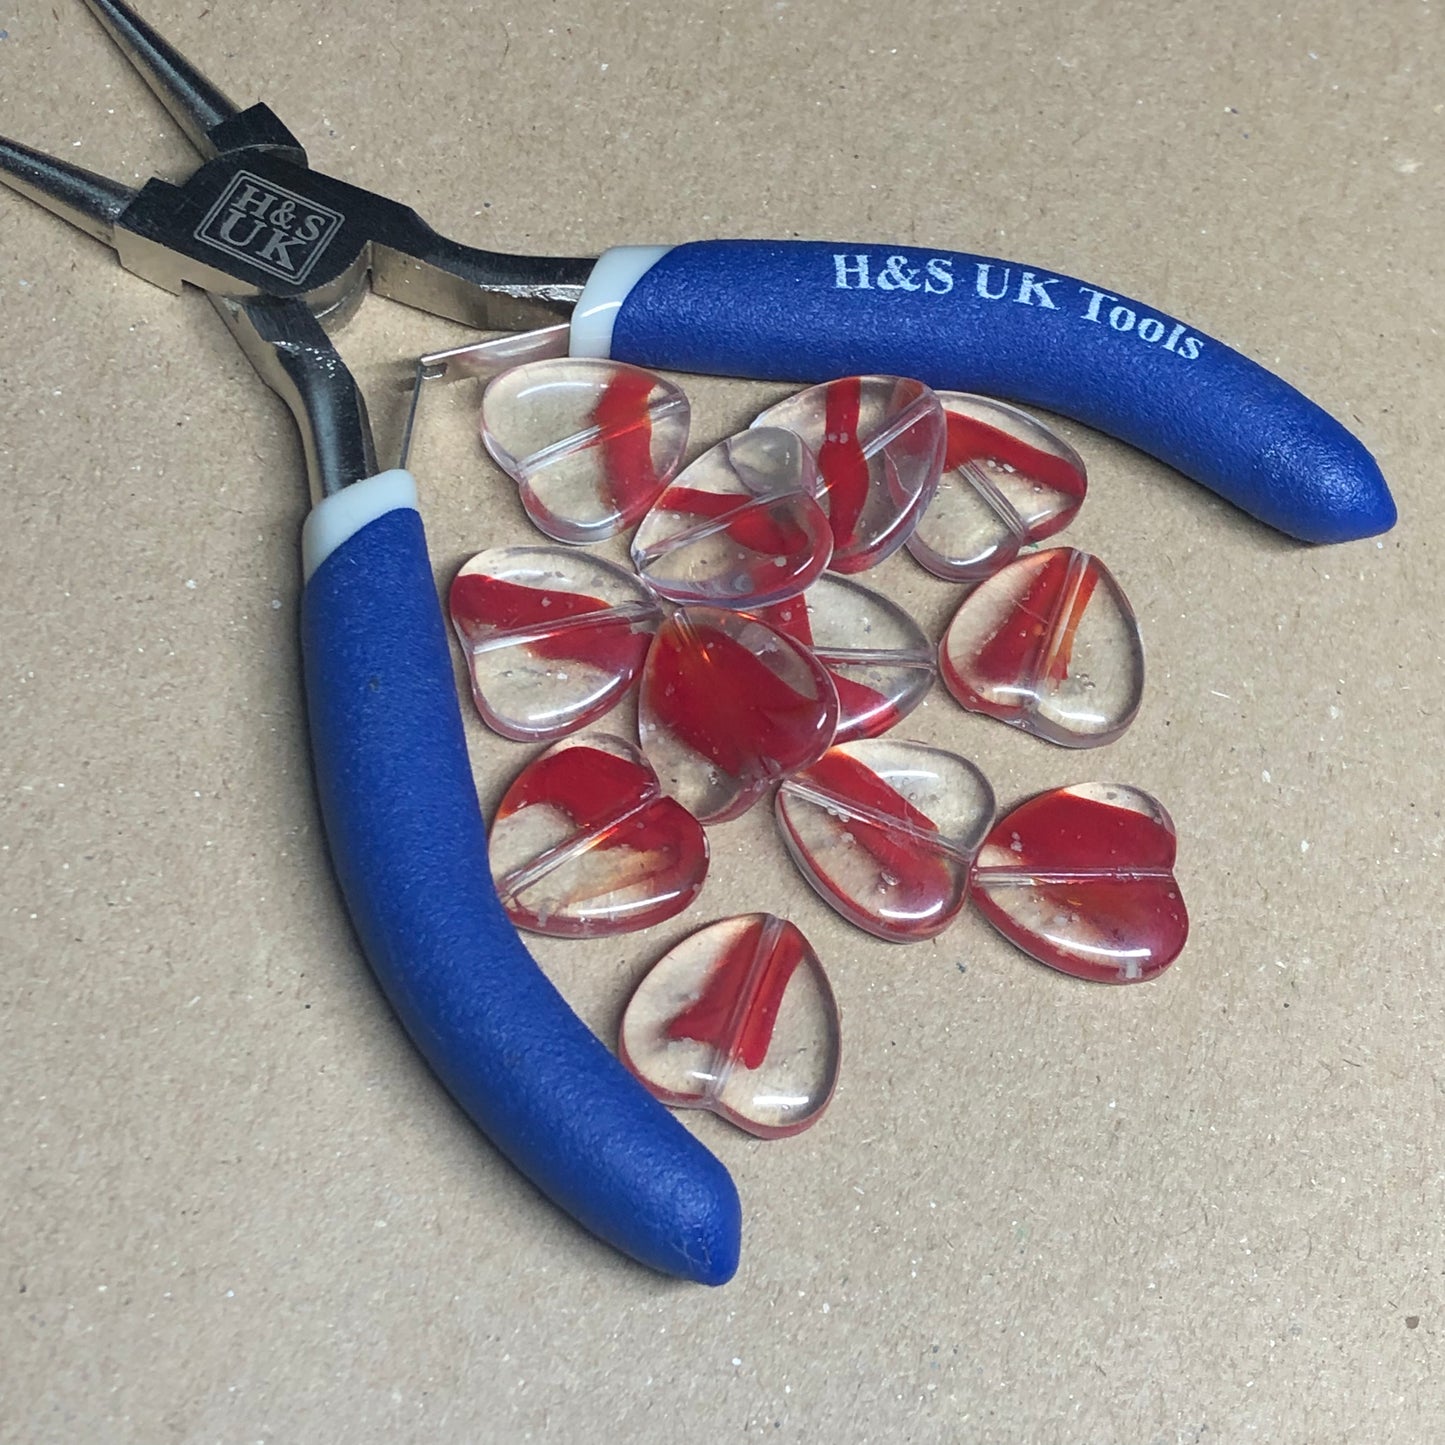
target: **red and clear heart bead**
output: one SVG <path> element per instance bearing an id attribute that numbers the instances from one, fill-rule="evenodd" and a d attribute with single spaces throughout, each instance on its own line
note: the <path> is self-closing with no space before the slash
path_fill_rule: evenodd
<path id="1" fill-rule="evenodd" d="M 964 600 L 945 633 L 940 650 L 941 675 L 949 691 L 965 708 L 993 717 L 1062 746 L 1093 747 L 1116 739 L 1135 717 L 1142 695 L 1144 672 L 1143 650 L 1133 611 L 1115 579 L 1097 558 L 1075 549 L 1055 548 L 1022 557 L 978 586 Z"/>
<path id="2" fill-rule="evenodd" d="M 644 665 L 639 702 L 639 730 L 644 751 L 666 791 L 706 824 L 741 815 L 771 783 L 818 759 L 831 743 L 838 719 L 837 694 L 827 672 L 805 647 L 747 614 L 696 607 L 680 609 L 658 629 Z"/>
<path id="3" fill-rule="evenodd" d="M 908 942 L 934 938 L 956 918 L 965 901 L 970 863 L 994 819 L 994 797 L 988 782 L 974 765 L 959 756 L 914 742 L 875 738 L 835 747 L 814 764 L 784 782 L 777 795 L 777 814 L 790 855 L 817 892 L 847 920 L 886 941 Z"/>
<path id="4" fill-rule="evenodd" d="M 520 741 L 549 741 L 589 725 L 616 704 L 636 679 L 662 614 L 655 601 L 631 574 L 598 559 L 574 552 L 542 547 L 506 547 L 479 553 L 460 570 L 449 592 L 449 610 L 468 665 L 474 700 L 483 719 L 501 735 Z"/>
<path id="5" fill-rule="evenodd" d="M 822 488 L 820 499 L 829 518 L 834 542 L 831 570 L 850 574 L 876 565 L 904 544 L 937 486 L 945 451 L 945 421 L 936 395 L 919 381 L 889 376 L 851 376 L 810 388 L 766 409 L 752 425 L 785 427 L 802 437 L 816 455 Z"/>
<path id="6" fill-rule="evenodd" d="M 681 388 L 652 372 L 612 361 L 566 357 L 532 362 L 501 373 L 488 383 L 481 404 L 481 435 L 489 455 L 518 483 L 524 508 L 540 530 L 561 542 L 582 543 L 604 540 L 632 526 L 647 511 L 679 467 L 688 437 L 690 406 Z"/>
<path id="7" fill-rule="evenodd" d="M 709 853 L 704 829 L 683 807 L 663 795 L 655 774 L 632 744 L 611 736 L 597 735 L 555 744 L 525 768 L 504 795 L 491 828 L 489 844 L 493 878 L 504 908 L 517 927 L 557 937 L 591 937 L 643 929 L 677 915 L 694 900 L 706 876 Z"/>
<path id="8" fill-rule="evenodd" d="M 850 579 L 825 575 L 804 594 L 759 611 L 760 619 L 808 647 L 829 673 L 839 697 L 839 718 L 834 744 L 878 736 L 894 727 L 923 701 L 936 673 L 935 651 L 916 623 L 890 600 Z"/>
<path id="9" fill-rule="evenodd" d="M 818 1120 L 834 1091 L 840 1062 L 839 1013 L 831 988 L 813 949 L 795 924 L 760 912 L 722 920 L 693 934 L 666 954 L 642 980 L 628 1006 L 620 1029 L 619 1054 L 625 1064 L 658 1099 L 673 1106 L 707 1109 L 760 1138 L 794 1135 Z"/>
<path id="10" fill-rule="evenodd" d="M 975 581 L 994 574 L 1013 559 L 1023 547 L 1057 533 L 1073 519 L 1086 496 L 1087 480 L 1083 461 L 1065 440 L 1028 414 L 991 399 L 966 393 L 938 392 L 948 432 L 941 481 L 906 545 L 913 557 L 930 572 L 948 580 Z"/>
<path id="11" fill-rule="evenodd" d="M 974 861 L 971 884 L 975 905 L 1002 935 L 1040 962 L 1079 978 L 1106 983 L 1141 982 L 1157 976 L 1181 953 L 1188 935 L 1188 917 L 1174 872 L 1177 844 L 1173 823 L 1162 805 L 1145 792 L 1124 785 L 1090 784 L 1047 791 L 1027 801 L 996 823 Z"/>
<path id="12" fill-rule="evenodd" d="M 813 584 L 832 556 L 832 532 L 816 496 L 819 475 L 811 451 L 795 434 L 778 428 L 755 428 L 723 441 L 692 462 L 665 490 L 643 520 L 632 542 L 631 556 L 638 573 L 657 595 L 682 604 L 699 603 L 741 609 L 776 602 Z"/>

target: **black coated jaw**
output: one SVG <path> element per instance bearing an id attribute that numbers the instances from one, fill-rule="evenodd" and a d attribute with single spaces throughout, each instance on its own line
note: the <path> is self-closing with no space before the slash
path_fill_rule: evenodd
<path id="1" fill-rule="evenodd" d="M 113 244 L 126 268 L 175 293 L 187 284 L 236 300 L 271 298 L 302 301 L 316 316 L 345 318 L 369 283 L 379 294 L 480 329 L 517 330 L 547 324 L 569 315 L 592 264 L 586 259 L 520 257 L 477 250 L 442 238 L 410 208 L 311 170 L 302 144 L 264 103 L 241 110 L 121 0 L 84 0 L 205 159 L 182 185 L 151 179 L 140 192 L 13 143 L 0 142 L 0 178 L 92 234 Z"/>
<path id="2" fill-rule="evenodd" d="M 408 207 L 297 164 L 286 151 L 260 148 L 227 152 L 204 164 L 181 186 L 151 179 L 114 223 L 114 243 L 122 264 L 153 282 L 177 293 L 185 282 L 233 298 L 267 297 L 302 300 L 319 317 L 346 310 L 368 283 L 379 294 L 483 330 L 522 330 L 569 316 L 592 261 L 522 257 L 476 250 L 441 237 Z"/>
<path id="3" fill-rule="evenodd" d="M 322 329 L 343 322 L 369 289 L 414 307 L 483 330 L 524 330 L 569 317 L 593 264 L 590 259 L 520 257 L 469 248 L 438 235 L 411 208 L 311 170 L 301 143 L 264 103 L 240 109 L 121 0 L 84 0 L 204 158 L 200 167 L 180 185 L 152 178 L 139 191 L 16 143 L 0 139 L 0 180 L 113 248 L 124 266 L 176 294 L 188 283 L 207 292 L 262 378 L 288 403 L 303 434 L 313 498 L 325 496 L 374 470 L 373 449 L 361 394 Z"/>

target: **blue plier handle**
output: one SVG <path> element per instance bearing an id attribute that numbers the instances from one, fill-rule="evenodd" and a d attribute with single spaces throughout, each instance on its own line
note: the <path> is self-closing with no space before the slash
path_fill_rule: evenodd
<path id="1" fill-rule="evenodd" d="M 646 1265 L 714 1285 L 735 1272 L 740 1242 L 740 1202 L 725 1168 L 629 1077 L 544 978 L 502 911 L 493 890 L 448 648 L 410 474 L 377 470 L 363 399 L 326 335 L 370 290 L 486 330 L 518 330 L 571 317 L 571 350 L 675 369 L 808 382 L 867 370 L 909 374 L 938 386 L 988 392 L 1066 413 L 1145 448 L 1279 529 L 1316 542 L 1364 536 L 1391 526 L 1395 512 L 1377 467 L 1355 438 L 1286 384 L 1195 329 L 1129 299 L 1048 271 L 982 257 L 858 244 L 707 242 L 670 249 L 618 248 L 598 260 L 527 258 L 479 251 L 440 237 L 408 208 L 311 170 L 302 146 L 264 104 L 240 111 L 121 0 L 85 0 L 204 156 L 181 186 L 153 179 L 138 191 L 11 142 L 0 141 L 0 179 L 114 248 L 125 266 L 169 290 L 203 289 L 261 375 L 288 404 L 303 435 L 314 505 L 304 528 L 303 650 L 316 779 L 333 862 L 361 943 L 391 1004 L 441 1081 L 505 1155 L 584 1226 Z"/>

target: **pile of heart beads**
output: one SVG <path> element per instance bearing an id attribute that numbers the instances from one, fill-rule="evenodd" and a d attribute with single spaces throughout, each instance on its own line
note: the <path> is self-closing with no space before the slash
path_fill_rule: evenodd
<path id="1" fill-rule="evenodd" d="M 501 800 L 490 833 L 495 886 L 516 926 L 554 936 L 592 936 L 647 927 L 676 915 L 698 896 L 709 862 L 705 826 L 738 817 L 774 789 L 777 824 L 799 872 L 842 917 L 884 940 L 933 939 L 972 901 L 1001 934 L 1039 961 L 1082 979 L 1121 983 L 1153 978 L 1183 949 L 1188 921 L 1174 876 L 1174 827 L 1160 803 L 1132 786 L 1087 784 L 1040 793 L 996 822 L 993 790 L 971 761 L 931 746 L 885 736 L 921 702 L 936 672 L 961 706 L 1071 748 L 1103 745 L 1127 728 L 1142 697 L 1143 659 L 1135 618 L 1118 584 L 1098 559 L 1066 546 L 1026 551 L 1070 522 L 1086 495 L 1085 468 L 1072 447 L 1032 417 L 999 402 L 888 376 L 845 377 L 787 398 L 680 470 L 690 421 L 682 390 L 652 372 L 612 362 L 555 357 L 504 370 L 484 390 L 481 425 L 486 450 L 517 481 L 527 514 L 546 535 L 569 545 L 603 540 L 633 526 L 633 574 L 573 547 L 515 546 L 479 553 L 456 576 L 449 602 L 481 717 L 503 737 L 553 744 L 523 770 Z M 821 963 L 796 925 L 767 913 L 715 921 L 670 950 L 641 982 L 622 1021 L 619 1053 L 626 1064 L 664 1102 L 710 1109 L 762 1138 L 796 1133 L 817 1119 L 832 1093 L 838 1068 L 838 1010 Z M 929 573 L 970 586 L 937 648 L 904 611 L 852 578 L 905 546 Z M 640 681 L 638 743 L 588 729 Z"/>

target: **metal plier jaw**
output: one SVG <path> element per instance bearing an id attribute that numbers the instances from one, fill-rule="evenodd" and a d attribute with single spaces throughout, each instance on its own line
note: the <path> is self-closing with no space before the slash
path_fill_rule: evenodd
<path id="1" fill-rule="evenodd" d="M 524 330 L 570 316 L 594 262 L 588 259 L 522 257 L 478 250 L 441 237 L 410 208 L 310 169 L 304 147 L 266 104 L 239 109 L 121 0 L 84 0 L 204 157 L 203 164 L 179 185 L 153 178 L 138 190 L 0 137 L 0 180 L 114 248 L 126 269 L 176 294 L 188 283 L 206 293 L 263 379 L 288 403 L 302 435 L 313 501 L 377 471 L 363 396 L 326 334 L 349 318 L 368 290 L 482 330 Z"/>

